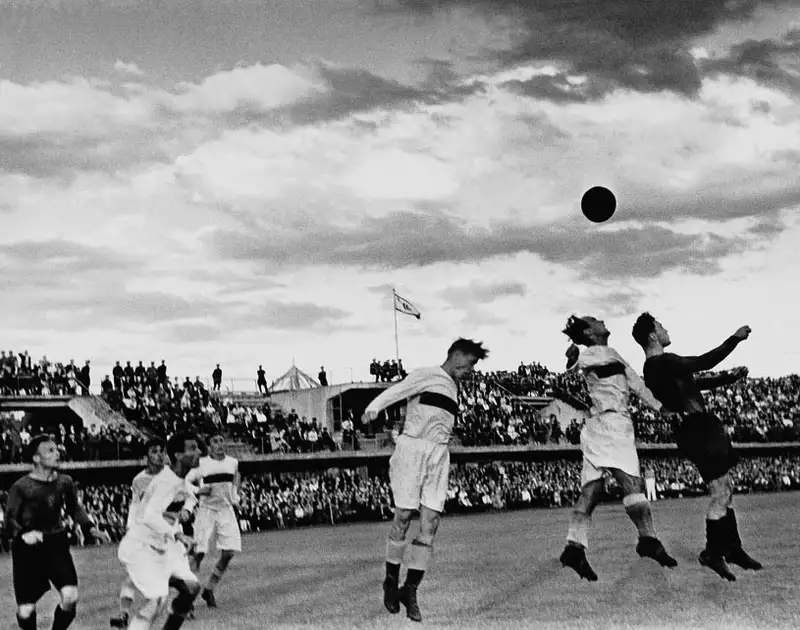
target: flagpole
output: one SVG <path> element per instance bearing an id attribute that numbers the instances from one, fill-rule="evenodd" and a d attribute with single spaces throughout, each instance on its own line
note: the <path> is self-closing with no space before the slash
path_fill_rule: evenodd
<path id="1" fill-rule="evenodd" d="M 393 297 L 392 308 L 394 316 L 394 329 L 395 339 L 396 359 L 399 366 L 399 352 L 398 329 L 397 323 L 396 292 L 393 288 Z"/>

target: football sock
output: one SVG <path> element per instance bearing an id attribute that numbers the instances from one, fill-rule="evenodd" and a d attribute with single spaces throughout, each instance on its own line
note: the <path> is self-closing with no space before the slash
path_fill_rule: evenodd
<path id="1" fill-rule="evenodd" d="M 640 537 L 648 537 L 657 538 L 653 522 L 651 507 L 649 502 L 643 493 L 629 494 L 623 498 L 623 505 L 629 517 L 637 528 Z"/>
<path id="2" fill-rule="evenodd" d="M 22 630 L 37 630 L 37 615 L 35 610 L 29 617 L 25 618 L 20 617 L 17 613 L 17 622 L 19 626 Z"/>
<path id="3" fill-rule="evenodd" d="M 574 509 L 571 517 L 567 537 L 567 542 L 584 548 L 588 548 L 588 529 L 591 522 L 591 517 L 583 512 Z"/>
<path id="4" fill-rule="evenodd" d="M 65 610 L 59 604 L 55 610 L 53 619 L 52 630 L 65 630 L 69 627 L 76 616 L 76 605 L 72 605 L 69 609 Z"/>

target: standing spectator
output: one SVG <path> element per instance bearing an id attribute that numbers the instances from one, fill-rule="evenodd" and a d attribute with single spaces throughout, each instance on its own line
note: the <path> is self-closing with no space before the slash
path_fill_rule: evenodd
<path id="1" fill-rule="evenodd" d="M 222 378 L 222 371 L 220 367 L 220 364 L 216 364 L 216 368 L 212 373 L 212 379 L 213 383 L 212 387 L 212 391 L 220 391 L 221 384 Z"/>
<path id="2" fill-rule="evenodd" d="M 90 395 L 90 386 L 91 382 L 90 373 L 90 361 L 86 360 L 84 366 L 80 370 L 78 379 L 81 385 L 82 385 L 80 395 Z"/>
<path id="3" fill-rule="evenodd" d="M 114 389 L 121 392 L 122 386 L 122 381 L 124 374 L 123 368 L 120 366 L 120 362 L 116 360 L 116 365 L 113 367 L 112 372 L 113 377 Z"/>
<path id="4" fill-rule="evenodd" d="M 157 376 L 159 384 L 166 384 L 168 380 L 167 373 L 167 367 L 165 361 L 166 360 L 162 360 L 161 365 L 157 369 Z"/>
<path id="5" fill-rule="evenodd" d="M 269 394 L 267 383 L 265 376 L 265 372 L 262 365 L 259 365 L 259 368 L 257 372 L 257 385 L 259 393 L 263 393 L 265 396 Z M 261 391 L 263 386 L 263 392 Z"/>
<path id="6" fill-rule="evenodd" d="M 323 365 L 322 367 L 321 365 L 320 371 L 318 374 L 318 378 L 319 382 L 322 387 L 326 387 L 328 386 L 327 375 Z"/>

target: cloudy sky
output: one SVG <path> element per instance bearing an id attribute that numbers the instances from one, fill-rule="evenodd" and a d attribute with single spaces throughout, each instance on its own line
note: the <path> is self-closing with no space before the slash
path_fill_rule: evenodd
<path id="1" fill-rule="evenodd" d="M 755 376 L 798 372 L 800 345 L 797 322 L 800 214 L 800 1 L 590 0 L 307 0 L 0 0 L 0 346 L 58 360 L 92 358 L 96 382 L 116 360 L 167 360 L 173 375 L 207 376 L 219 361 L 227 377 L 250 378 L 260 362 L 273 380 L 293 362 L 314 375 L 324 364 L 335 382 L 364 376 L 370 359 L 395 356 L 391 287 L 422 310 L 421 321 L 399 314 L 400 352 L 409 368 L 439 362 L 448 344 L 458 335 L 482 339 L 493 352 L 484 369 L 514 368 L 522 359 L 561 369 L 567 344 L 560 330 L 572 312 L 605 317 L 617 347 L 638 368 L 644 359 L 629 334 L 637 313 L 649 309 L 671 330 L 674 351 L 694 355 L 715 346 L 742 324 L 752 325 L 754 335 L 723 366 L 747 364 Z M 601 228 L 583 219 L 578 205 L 582 192 L 595 184 L 610 187 L 620 200 L 615 217 Z"/>

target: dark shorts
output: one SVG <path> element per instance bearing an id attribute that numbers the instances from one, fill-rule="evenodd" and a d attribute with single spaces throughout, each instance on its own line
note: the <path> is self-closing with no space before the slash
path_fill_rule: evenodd
<path id="1" fill-rule="evenodd" d="M 677 421 L 674 429 L 674 433 L 679 452 L 683 456 L 690 460 L 697 468 L 701 476 L 706 483 L 710 482 L 721 477 L 737 464 L 738 456 L 722 423 L 717 417 L 709 413 L 696 413 L 694 414 L 681 414 L 681 420 Z"/>
<path id="2" fill-rule="evenodd" d="M 71 554 L 68 540 L 65 534 L 45 535 L 44 542 L 34 545 L 26 545 L 19 537 L 12 543 L 13 575 L 14 591 L 17 604 L 34 604 L 49 590 L 51 583 L 59 591 L 66 586 L 77 586 L 78 582 L 76 570 Z"/>

